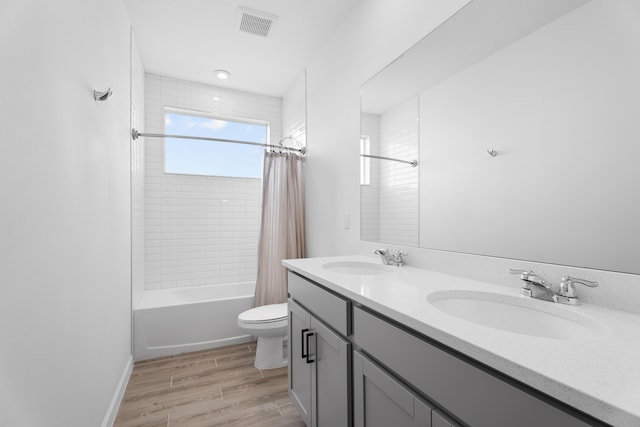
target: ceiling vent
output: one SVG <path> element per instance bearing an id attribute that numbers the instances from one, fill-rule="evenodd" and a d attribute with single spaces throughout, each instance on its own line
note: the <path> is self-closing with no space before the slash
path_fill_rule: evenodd
<path id="1" fill-rule="evenodd" d="M 240 6 L 238 12 L 238 26 L 240 31 L 259 36 L 267 37 L 273 29 L 278 18 L 277 16 L 264 12 L 255 10 Z"/>

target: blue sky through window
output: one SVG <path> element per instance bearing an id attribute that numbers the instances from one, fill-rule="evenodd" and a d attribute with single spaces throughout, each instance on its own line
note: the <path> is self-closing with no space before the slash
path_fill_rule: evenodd
<path id="1" fill-rule="evenodd" d="M 262 174 L 262 162 L 263 148 L 257 146 L 220 142 L 165 138 L 165 173 L 219 176 L 261 178 Z M 225 120 L 173 112 L 165 112 L 165 134 L 170 134 L 229 139 L 263 143 L 267 142 L 268 125 Z"/>

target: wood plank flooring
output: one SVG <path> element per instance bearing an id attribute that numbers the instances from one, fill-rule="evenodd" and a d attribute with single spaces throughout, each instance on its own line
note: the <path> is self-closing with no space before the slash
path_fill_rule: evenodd
<path id="1" fill-rule="evenodd" d="M 114 426 L 119 427 L 194 426 L 233 426 L 304 427 L 304 423 L 288 397 L 287 388 L 287 368 L 260 370 L 254 367 L 255 343 L 246 343 L 221 348 L 190 353 L 176 356 L 136 362 L 126 389 Z"/>

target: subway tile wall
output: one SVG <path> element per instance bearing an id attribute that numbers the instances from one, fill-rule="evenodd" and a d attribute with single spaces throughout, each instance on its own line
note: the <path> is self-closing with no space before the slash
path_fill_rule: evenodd
<path id="1" fill-rule="evenodd" d="M 370 185 L 360 185 L 361 207 L 361 240 L 378 242 L 380 239 L 380 164 L 381 160 L 370 159 Z M 375 155 L 380 155 L 380 115 L 362 113 L 361 118 L 361 135 L 370 137 L 370 154 Z"/>
<path id="2" fill-rule="evenodd" d="M 419 169 L 421 165 L 414 167 L 404 163 L 380 160 L 380 242 L 408 246 L 419 246 Z M 417 96 L 406 101 L 380 116 L 380 155 L 410 161 L 418 158 L 419 135 L 418 130 L 418 100 Z"/>
<path id="3" fill-rule="evenodd" d="M 146 138 L 145 164 L 146 184 L 146 266 L 145 273 L 146 289 L 223 284 L 256 280 L 257 247 L 260 224 L 261 196 L 261 179 L 165 174 L 163 166 L 164 156 L 163 140 L 159 138 Z M 164 133 L 164 107 L 172 107 L 199 111 L 226 118 L 244 118 L 268 121 L 270 125 L 270 142 L 278 143 L 282 136 L 282 103 L 281 99 L 150 74 L 146 74 L 146 132 Z"/>

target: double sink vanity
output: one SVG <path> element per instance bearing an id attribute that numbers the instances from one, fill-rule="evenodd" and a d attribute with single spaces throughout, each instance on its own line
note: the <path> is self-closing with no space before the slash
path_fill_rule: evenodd
<path id="1" fill-rule="evenodd" d="M 419 268 L 382 265 L 379 259 L 366 256 L 291 259 L 283 262 L 289 273 L 289 394 L 308 426 L 549 426 L 640 426 L 640 368 L 636 362 L 640 351 L 640 316 L 588 304 L 573 306 L 535 299 L 520 294 L 520 283 L 514 275 L 513 288 Z"/>

